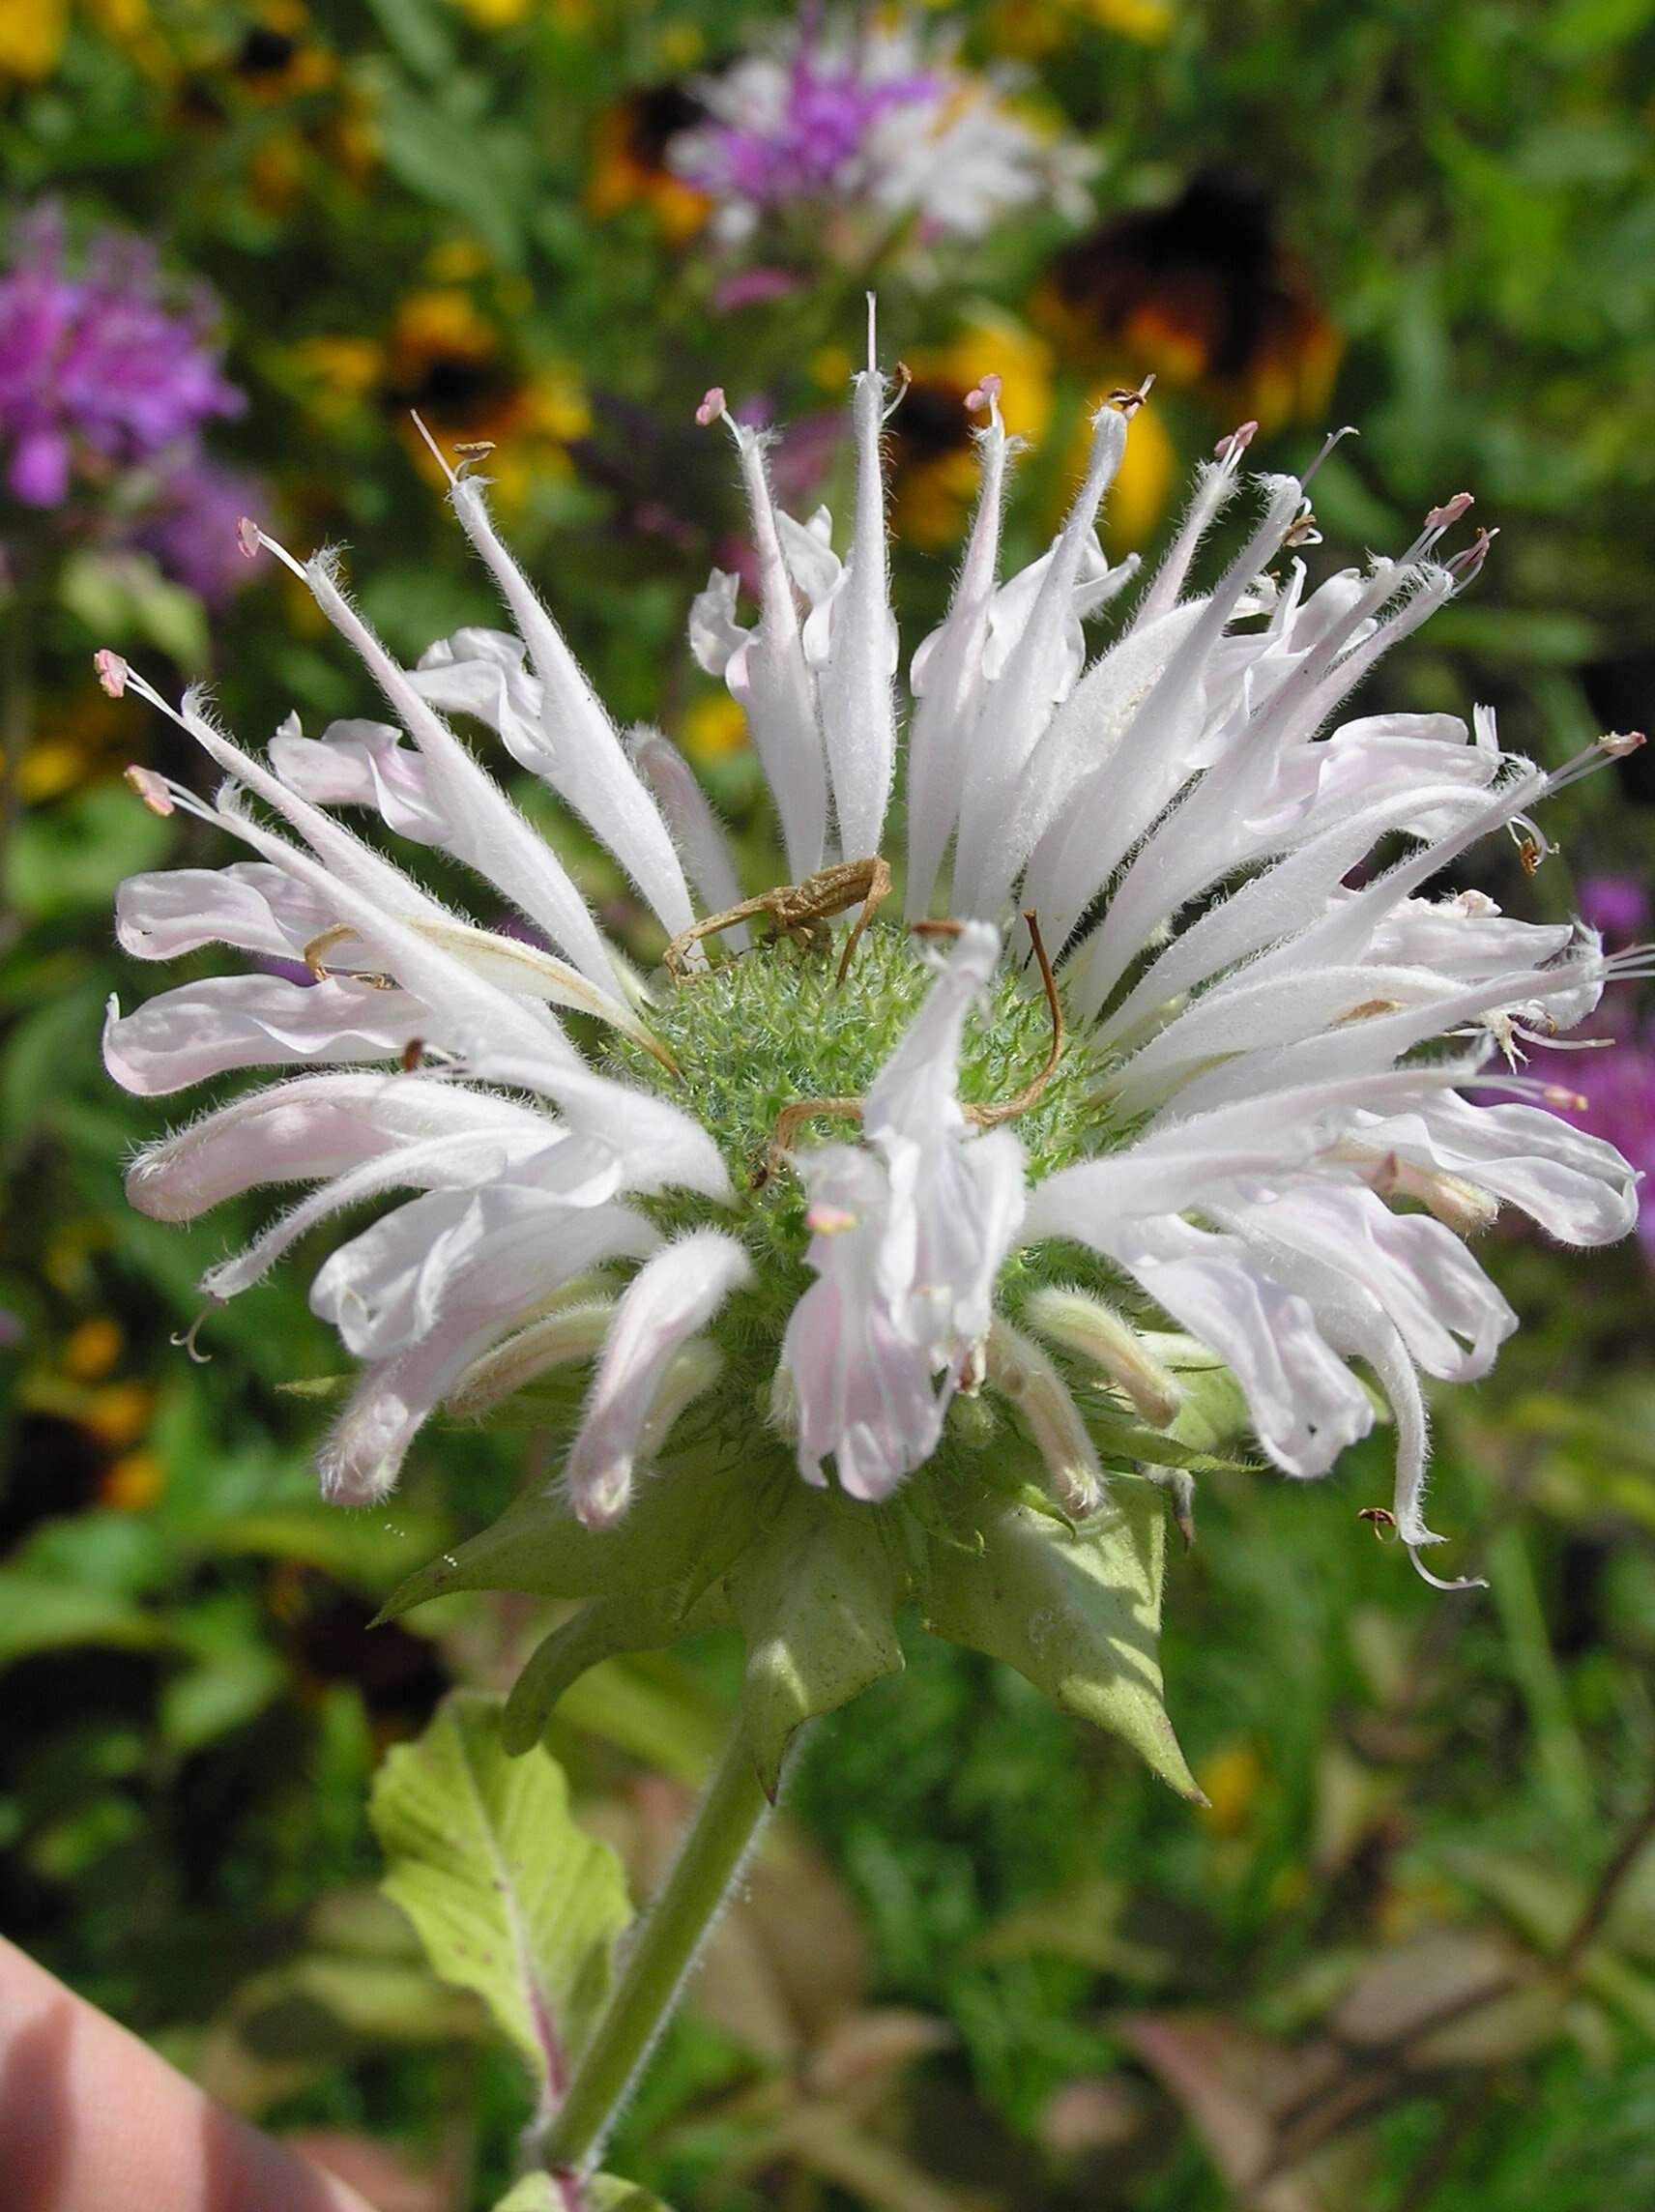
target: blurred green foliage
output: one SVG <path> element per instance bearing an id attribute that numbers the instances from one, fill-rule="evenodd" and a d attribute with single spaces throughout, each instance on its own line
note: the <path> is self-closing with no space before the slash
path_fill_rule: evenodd
<path id="1" fill-rule="evenodd" d="M 1204 1481 L 1197 1548 L 1171 1572 L 1166 1654 L 1172 1711 L 1212 1805 L 1200 1816 L 1002 1667 L 927 1643 L 818 1739 L 793 1794 L 794 1828 L 762 1866 L 625 2125 L 615 2162 L 682 2207 L 1219 2207 L 1571 2212 L 1655 2200 L 1655 1853 L 1645 1852 L 1655 1778 L 1655 1400 L 1647 1274 L 1636 1249 L 1577 1262 L 1512 1236 L 1491 1259 L 1526 1322 L 1495 1380 L 1439 1409 L 1437 1510 L 1491 1579 L 1487 1596 L 1437 1598 L 1355 1517 L 1388 1487 L 1380 1438 L 1317 1491 L 1234 1473 Z M 437 2211 L 506 2187 L 526 2093 L 469 2001 L 432 1981 L 375 1882 L 367 1785 L 384 1746 L 419 1732 L 450 1683 L 503 1685 L 548 1623 L 527 1601 L 459 1598 L 369 1633 L 370 1615 L 404 1573 L 502 1507 L 524 1463 L 523 1436 L 432 1431 L 390 1507 L 347 1517 L 317 1502 L 305 1452 L 324 1409 L 285 1386 L 341 1365 L 294 1267 L 211 1323 L 205 1368 L 177 1350 L 201 1268 L 259 1216 L 164 1230 L 125 1210 L 120 1162 L 163 1118 L 104 1086 L 95 1046 L 104 996 L 142 985 L 110 946 L 109 899 L 121 876 L 201 849 L 199 827 L 146 814 L 117 780 L 129 757 L 194 775 L 165 733 L 100 700 L 86 659 L 103 642 L 213 682 L 243 736 L 362 709 L 362 687 L 268 564 L 220 619 L 87 554 L 8 608 L 0 1136 L 9 1199 L 0 1278 L 9 1470 L 0 1499 L 0 1923 L 41 1957 L 268 2125 L 338 2129 L 398 2143 Z M 1050 311 L 1066 225 L 1044 212 L 954 255 L 936 283 L 825 260 L 803 295 L 723 310 L 708 239 L 613 169 L 622 103 L 737 48 L 778 12 L 675 0 L 271 1 L 87 0 L 0 39 L 0 151 L 13 196 L 147 230 L 220 295 L 247 412 L 217 446 L 270 485 L 270 518 L 299 545 L 346 538 L 365 610 L 404 654 L 490 610 L 406 422 L 418 404 L 445 438 L 491 437 L 511 532 L 618 716 L 657 715 L 690 746 L 756 857 L 756 779 L 682 646 L 684 604 L 739 523 L 726 454 L 689 418 L 713 381 L 805 418 L 832 403 L 870 275 L 892 351 L 934 364 L 988 328 L 1033 359 L 1047 436 L 1019 487 L 1013 529 L 1031 547 L 1060 488 L 1068 432 L 1096 381 L 1157 365 L 1154 317 L 1085 331 Z M 1495 701 L 1509 742 L 1554 763 L 1598 728 L 1641 721 L 1655 666 L 1655 0 L 1316 0 L 1205 11 L 1161 0 L 989 0 L 946 11 L 974 57 L 1020 56 L 1044 107 L 1097 146 L 1100 222 L 1175 207 L 1195 179 L 1256 209 L 1246 241 L 1174 236 L 1207 323 L 1157 360 L 1167 457 L 1185 468 L 1275 373 L 1251 311 L 1273 283 L 1294 288 L 1338 376 L 1324 408 L 1292 378 L 1257 451 L 1299 458 L 1330 422 L 1360 423 L 1318 481 L 1330 560 L 1407 541 L 1422 509 L 1466 483 L 1504 534 L 1478 590 L 1382 672 L 1384 700 L 1423 708 Z M 717 1637 L 684 1656 L 607 1665 L 564 1704 L 555 1736 L 587 1812 L 646 1883 L 734 1695 L 737 1655 Z M 1645 752 L 1554 809 L 1565 855 L 1528 887 L 1512 859 L 1484 883 L 1516 910 L 1563 912 L 1575 870 L 1649 873 L 1655 786 Z M 951 549 L 928 538 L 898 574 L 911 643 L 946 592 Z M 615 928 L 656 950 L 590 849 L 561 830 Z M 948 486 L 896 419 L 898 505 Z M 1152 533 L 1176 494 L 1142 487 Z"/>

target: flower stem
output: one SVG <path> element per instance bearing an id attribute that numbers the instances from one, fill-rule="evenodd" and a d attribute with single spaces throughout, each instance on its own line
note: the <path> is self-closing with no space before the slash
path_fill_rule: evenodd
<path id="1" fill-rule="evenodd" d="M 770 1808 L 757 1777 L 753 1757 L 739 1718 L 671 1872 L 638 1932 L 611 1997 L 579 2062 L 546 2139 L 545 2160 L 552 2170 L 590 2170 L 678 2000 L 701 1945 L 711 1931 Z"/>

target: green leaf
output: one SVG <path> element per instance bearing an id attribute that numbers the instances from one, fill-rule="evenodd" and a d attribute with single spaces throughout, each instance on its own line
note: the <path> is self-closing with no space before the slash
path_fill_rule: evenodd
<path id="1" fill-rule="evenodd" d="M 106 553 L 83 551 L 73 554 L 65 565 L 60 585 L 60 600 L 95 639 L 120 646 L 135 641 L 155 646 L 192 677 L 204 673 L 209 659 L 208 621 L 203 602 L 187 588 L 165 578 L 152 556 L 128 552 Z"/>
<path id="2" fill-rule="evenodd" d="M 615 1852 L 580 1832 L 569 1817 L 566 1777 L 543 1751 L 513 1761 L 504 1748 L 501 1702 L 479 1692 L 451 1693 L 419 1741 L 392 1749 L 375 1779 L 369 1815 L 389 1862 L 385 1890 L 408 1913 L 439 1976 L 482 1997 L 549 2093 L 561 2086 L 608 1990 L 615 1942 L 631 1916 L 624 1876 Z"/>
<path id="3" fill-rule="evenodd" d="M 672 2212 L 665 2202 L 648 2191 L 611 2175 L 584 2176 L 579 2186 L 580 2212 Z M 495 2207 L 493 2212 L 571 2212 L 571 2199 L 566 2188 L 542 2171 L 523 2176 Z"/>
<path id="4" fill-rule="evenodd" d="M 805 1720 L 835 1709 L 905 1665 L 893 1619 L 905 1584 L 881 1513 L 836 1493 L 799 1488 L 781 1515 L 750 1545 L 727 1579 L 731 1603 L 749 1646 L 741 1700 L 744 1726 L 767 1795 L 776 1795 L 788 1743 Z"/>
<path id="5" fill-rule="evenodd" d="M 478 1536 L 411 1576 L 391 1595 L 379 1618 L 391 1620 L 430 1598 L 469 1589 L 508 1589 L 563 1598 L 643 1596 L 676 1584 L 685 1612 L 733 1561 L 764 1516 L 765 1498 L 748 1470 L 710 1467 L 688 1458 L 673 1462 L 640 1491 L 619 1525 L 599 1531 L 584 1527 L 561 1498 L 537 1496 L 520 1501 Z"/>
<path id="6" fill-rule="evenodd" d="M 1100 1511 L 1076 1528 L 1014 1502 L 986 1496 L 979 1514 L 980 1552 L 934 1545 L 924 1618 L 933 1633 L 1013 1665 L 1061 1708 L 1120 1736 L 1173 1788 L 1193 1801 L 1203 1801 L 1166 1713 L 1158 1647 L 1166 1519 L 1159 1498 L 1149 1486 L 1118 1480 Z"/>
<path id="7" fill-rule="evenodd" d="M 0 1569 L 0 1665 L 40 1653 L 86 1644 L 144 1649 L 172 1640 L 165 1622 L 124 1597 L 77 1583 L 46 1580 L 19 1570 Z"/>

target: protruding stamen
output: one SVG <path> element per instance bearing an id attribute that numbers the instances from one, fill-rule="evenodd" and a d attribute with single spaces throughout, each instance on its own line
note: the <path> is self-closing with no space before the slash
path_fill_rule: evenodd
<path id="1" fill-rule="evenodd" d="M 261 549 L 259 526 L 248 516 L 244 514 L 239 519 L 237 526 L 238 547 L 243 556 L 250 561 L 256 558 Z"/>
<path id="2" fill-rule="evenodd" d="M 1220 439 L 1213 448 L 1213 458 L 1232 467 L 1238 465 L 1242 455 L 1258 434 L 1259 422 L 1250 419 Z"/>
<path id="3" fill-rule="evenodd" d="M 171 786 L 166 778 L 148 769 L 134 764 L 124 771 L 124 779 L 149 811 L 163 818 L 171 816 L 177 809 Z"/>
<path id="4" fill-rule="evenodd" d="M 173 1347 L 184 1350 L 194 1364 L 209 1364 L 213 1355 L 201 1350 L 196 1340 L 198 1332 L 209 1316 L 218 1310 L 222 1301 L 215 1299 L 210 1301 L 196 1315 L 187 1330 L 171 1333 L 170 1342 Z"/>
<path id="5" fill-rule="evenodd" d="M 1156 381 L 1156 372 L 1150 371 L 1137 388 L 1117 388 L 1106 396 L 1099 411 L 1109 410 L 1117 412 L 1129 419 L 1147 402 L 1151 391 Z"/>
<path id="6" fill-rule="evenodd" d="M 723 387 L 713 386 L 708 390 L 695 411 L 695 421 L 701 426 L 705 427 L 723 418 L 727 412 L 726 394 Z"/>
<path id="7" fill-rule="evenodd" d="M 1494 538 L 1499 535 L 1498 528 L 1490 529 L 1479 526 L 1471 545 L 1450 559 L 1444 566 L 1460 585 L 1467 584 L 1479 573 L 1488 556 Z"/>
<path id="8" fill-rule="evenodd" d="M 411 410 L 411 417 L 419 432 L 451 487 L 459 480 L 455 471 L 451 467 L 433 435 L 418 412 Z"/>
<path id="9" fill-rule="evenodd" d="M 964 403 L 968 410 L 974 412 L 988 411 L 992 419 L 997 418 L 1002 386 L 1002 380 L 999 373 L 991 371 L 983 375 L 973 387 L 966 393 Z"/>
<path id="10" fill-rule="evenodd" d="M 1647 741 L 1642 731 L 1601 735 L 1557 770 L 1546 777 L 1547 796 L 1554 796 L 1584 776 L 1596 771 L 1610 762 L 1627 758 L 1641 748 Z"/>
<path id="11" fill-rule="evenodd" d="M 107 697 L 120 699 L 124 694 L 130 672 L 128 662 L 111 649 L 104 648 L 95 653 L 93 662 L 101 687 Z"/>
<path id="12" fill-rule="evenodd" d="M 1474 496 L 1467 491 L 1461 491 L 1440 505 L 1433 508 L 1424 517 L 1423 527 L 1427 532 L 1439 535 L 1453 526 L 1474 505 Z"/>
<path id="13" fill-rule="evenodd" d="M 1356 426 L 1348 424 L 1339 427 L 1330 433 L 1310 465 L 1299 476 L 1300 488 L 1307 487 L 1334 450 L 1347 438 L 1361 435 Z"/>
<path id="14" fill-rule="evenodd" d="M 906 363 L 900 360 L 894 365 L 895 388 L 885 401 L 881 422 L 888 422 L 901 404 L 913 383 L 913 373 Z"/>

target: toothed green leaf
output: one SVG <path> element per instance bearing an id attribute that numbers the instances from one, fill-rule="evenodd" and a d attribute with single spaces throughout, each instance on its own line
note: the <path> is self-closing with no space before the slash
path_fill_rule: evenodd
<path id="1" fill-rule="evenodd" d="M 375 1778 L 370 1816 L 389 1865 L 383 1887 L 410 1917 L 440 1978 L 479 1994 L 544 2087 L 556 2087 L 588 2036 L 608 1988 L 615 1942 L 632 1915 L 617 1854 L 581 1832 L 569 1818 L 566 1782 L 543 1750 L 514 1761 L 504 1748 L 501 1701 L 477 1692 L 455 1692 L 446 1700 L 420 1740 L 392 1750 Z"/>

